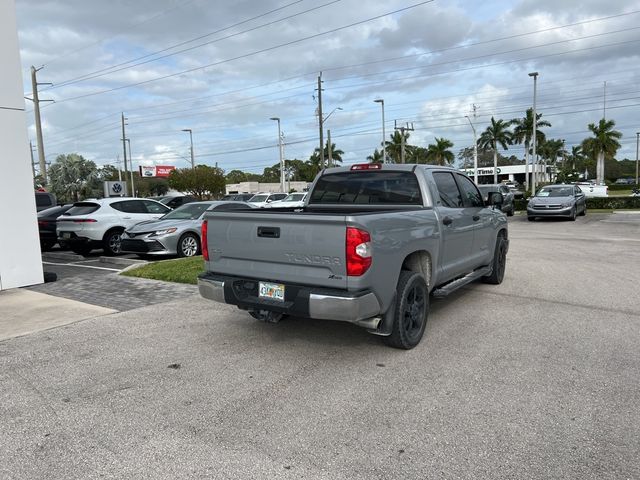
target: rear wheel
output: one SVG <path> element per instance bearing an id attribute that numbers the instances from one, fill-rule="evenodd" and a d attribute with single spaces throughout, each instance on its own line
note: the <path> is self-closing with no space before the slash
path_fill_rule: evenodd
<path id="1" fill-rule="evenodd" d="M 504 236 L 500 235 L 497 238 L 494 253 L 494 257 L 492 263 L 492 274 L 481 278 L 484 283 L 494 284 L 498 284 L 502 283 L 506 267 L 507 242 Z"/>
<path id="2" fill-rule="evenodd" d="M 200 240 L 195 234 L 191 233 L 186 233 L 179 239 L 177 249 L 177 253 L 179 257 L 191 257 L 199 254 L 200 250 Z"/>
<path id="3" fill-rule="evenodd" d="M 428 313 L 429 301 L 429 294 L 426 282 L 422 274 L 413 271 L 403 270 L 400 275 L 396 289 L 397 297 L 391 335 L 384 338 L 385 343 L 392 347 L 406 350 L 414 348 L 420 341 L 425 331 Z"/>
<path id="4" fill-rule="evenodd" d="M 72 245 L 70 248 L 74 253 L 80 255 L 85 256 L 89 254 L 90 253 L 92 249 L 89 245 L 83 244 L 81 245 Z"/>
<path id="5" fill-rule="evenodd" d="M 121 241 L 122 229 L 112 229 L 106 233 L 103 239 L 103 248 L 106 255 L 112 256 L 117 255 L 121 253 Z"/>
<path id="6" fill-rule="evenodd" d="M 56 241 L 52 240 L 48 240 L 44 241 L 41 241 L 41 250 L 44 251 L 50 251 L 56 243 Z"/>
<path id="7" fill-rule="evenodd" d="M 585 204 L 583 208 L 583 209 L 579 215 L 582 216 L 586 216 L 587 211 L 586 204 Z"/>

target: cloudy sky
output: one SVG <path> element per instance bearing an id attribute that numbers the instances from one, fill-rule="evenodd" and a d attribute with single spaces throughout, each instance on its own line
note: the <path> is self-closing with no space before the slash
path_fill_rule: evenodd
<path id="1" fill-rule="evenodd" d="M 467 114 L 481 132 L 492 117 L 507 119 L 522 116 L 533 100 L 533 82 L 527 73 L 538 71 L 538 110 L 553 126 L 545 130 L 548 137 L 564 139 L 569 149 L 588 135 L 587 125 L 602 118 L 613 119 L 624 136 L 618 158 L 635 158 L 636 132 L 640 130 L 640 1 L 620 0 L 458 0 L 364 2 L 360 0 L 110 0 L 16 0 L 25 94 L 31 95 L 30 66 L 42 67 L 37 80 L 54 84 L 40 87 L 40 98 L 56 100 L 43 105 L 44 145 L 48 162 L 59 154 L 77 152 L 103 166 L 123 159 L 120 117 L 124 111 L 135 166 L 158 164 L 185 167 L 189 164 L 189 135 L 181 129 L 192 129 L 196 162 L 258 173 L 278 161 L 277 124 L 269 117 L 281 117 L 286 157 L 306 160 L 318 145 L 317 78 L 322 71 L 324 116 L 336 109 L 325 124 L 338 148 L 345 150 L 344 163 L 363 162 L 382 141 L 381 106 L 373 100 L 384 98 L 387 137 L 396 125 L 413 124 L 410 143 L 427 147 L 437 136 L 453 140 L 455 153 L 474 142 Z M 30 137 L 35 140 L 32 105 L 27 102 Z M 523 147 L 513 146 L 509 152 L 523 157 Z"/>

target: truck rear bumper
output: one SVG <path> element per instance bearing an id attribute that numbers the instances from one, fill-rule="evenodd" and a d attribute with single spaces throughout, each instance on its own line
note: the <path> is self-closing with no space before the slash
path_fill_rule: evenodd
<path id="1" fill-rule="evenodd" d="M 198 285 L 201 296 L 213 301 L 236 305 L 241 309 L 250 310 L 268 310 L 281 313 L 310 318 L 343 321 L 357 324 L 367 328 L 376 328 L 379 319 L 367 321 L 373 317 L 381 315 L 379 302 L 376 296 L 370 291 L 351 292 L 318 287 L 309 287 L 297 285 L 285 285 L 285 301 L 278 301 L 259 298 L 257 293 L 258 281 L 254 279 L 240 278 L 206 273 L 199 276 Z"/>

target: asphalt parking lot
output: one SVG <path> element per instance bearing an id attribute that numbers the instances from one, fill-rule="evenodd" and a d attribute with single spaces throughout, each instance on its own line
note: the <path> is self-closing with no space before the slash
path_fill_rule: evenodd
<path id="1" fill-rule="evenodd" d="M 374 479 L 542 479 L 640 479 L 640 320 L 638 290 L 640 283 L 640 214 L 591 214 L 574 222 L 550 220 L 531 223 L 518 216 L 509 220 L 511 241 L 505 281 L 499 286 L 473 284 L 445 299 L 433 301 L 424 340 L 416 349 L 407 352 L 390 349 L 359 328 L 340 323 L 290 319 L 275 325 L 258 323 L 233 307 L 212 304 L 193 295 L 0 342 L 0 478 L 59 478 Z"/>

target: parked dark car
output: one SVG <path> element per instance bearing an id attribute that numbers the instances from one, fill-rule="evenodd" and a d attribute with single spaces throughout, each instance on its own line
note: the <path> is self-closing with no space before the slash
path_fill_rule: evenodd
<path id="1" fill-rule="evenodd" d="M 504 201 L 500 209 L 509 216 L 513 216 L 515 211 L 514 197 L 514 193 L 507 185 L 503 184 L 490 184 L 488 185 L 484 184 L 478 186 L 479 189 L 483 197 L 485 204 L 488 202 L 488 197 L 490 193 L 494 192 L 498 192 L 503 195 Z"/>
<path id="2" fill-rule="evenodd" d="M 158 201 L 169 207 L 173 209 L 177 208 L 185 204 L 193 202 L 198 201 L 198 199 L 192 196 L 186 195 L 166 195 L 168 196 L 150 197 L 150 199 Z"/>
<path id="3" fill-rule="evenodd" d="M 254 194 L 250 193 L 239 193 L 235 194 L 230 194 L 226 195 L 221 199 L 224 201 L 239 201 L 246 202 L 254 196 Z"/>
<path id="4" fill-rule="evenodd" d="M 63 206 L 55 206 L 38 212 L 37 217 L 39 231 L 41 250 L 44 251 L 48 251 L 58 242 L 56 230 L 57 224 L 57 218 L 69 210 L 74 204 L 68 204 Z M 61 245 L 61 247 L 66 247 L 66 245 Z"/>
<path id="5" fill-rule="evenodd" d="M 586 204 L 585 195 L 579 186 L 573 185 L 560 184 L 558 185 L 549 185 L 542 188 L 529 201 L 527 207 L 527 215 L 529 221 L 533 221 L 538 217 L 554 216 L 555 217 L 566 217 L 574 221 L 578 215 L 586 215 Z"/>
<path id="6" fill-rule="evenodd" d="M 56 196 L 54 194 L 46 192 L 35 192 L 36 206 L 37 212 L 57 206 Z"/>

